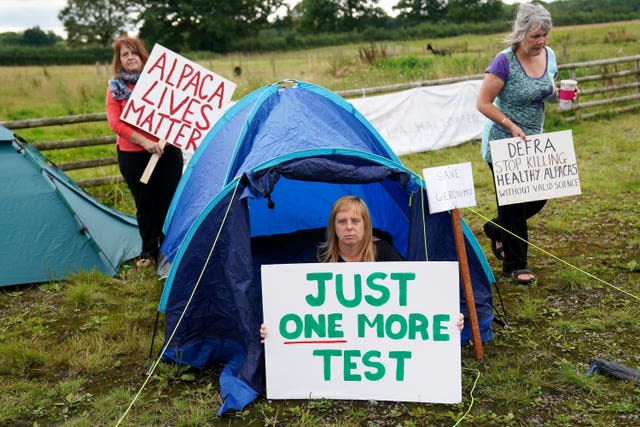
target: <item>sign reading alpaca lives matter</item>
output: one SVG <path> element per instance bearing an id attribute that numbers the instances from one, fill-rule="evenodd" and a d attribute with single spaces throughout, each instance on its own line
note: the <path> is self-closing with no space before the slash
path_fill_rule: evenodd
<path id="1" fill-rule="evenodd" d="M 524 202 L 577 195 L 581 194 L 580 184 L 571 130 L 527 136 L 525 141 L 519 138 L 512 138 L 490 141 L 490 146 L 493 165 L 494 179 L 498 200 L 500 206 Z"/>
<path id="2" fill-rule="evenodd" d="M 265 354 L 267 397 L 271 399 L 301 399 L 320 398 L 343 399 L 367 399 L 443 403 L 459 403 L 461 399 L 461 365 L 460 334 L 456 326 L 459 310 L 459 271 L 457 262 L 368 262 L 364 263 L 335 263 L 262 265 L 262 286 L 264 321 L 267 331 Z"/>
<path id="3" fill-rule="evenodd" d="M 155 44 L 138 81 L 120 117 L 124 121 L 133 125 L 190 153 L 195 151 L 203 137 L 224 112 L 236 87 L 234 83 L 222 77 L 160 45 Z"/>

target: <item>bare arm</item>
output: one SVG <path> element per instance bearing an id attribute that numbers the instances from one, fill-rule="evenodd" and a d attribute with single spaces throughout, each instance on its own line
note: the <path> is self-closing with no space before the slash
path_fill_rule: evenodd
<path id="1" fill-rule="evenodd" d="M 520 127 L 515 124 L 511 119 L 498 109 L 493 103 L 504 86 L 504 81 L 494 74 L 490 73 L 486 73 L 481 86 L 476 105 L 477 109 L 484 115 L 498 125 L 502 126 L 511 133 L 513 137 L 525 138 L 525 134 Z"/>

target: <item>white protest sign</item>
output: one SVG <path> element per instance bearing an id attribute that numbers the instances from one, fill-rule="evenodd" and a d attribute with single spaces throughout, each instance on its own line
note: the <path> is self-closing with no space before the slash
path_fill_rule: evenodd
<path id="1" fill-rule="evenodd" d="M 343 399 L 365 399 L 443 403 L 459 403 L 461 399 L 461 363 L 460 334 L 456 326 L 459 310 L 458 262 L 382 262 L 378 263 L 335 263 L 262 265 L 262 285 L 264 320 L 267 330 L 265 349 L 267 399 L 301 399 L 320 398 Z"/>
<path id="2" fill-rule="evenodd" d="M 235 83 L 224 78 L 156 43 L 120 117 L 124 121 L 180 148 L 187 153 L 192 153 L 209 130 L 225 111 L 236 87 Z"/>
<path id="3" fill-rule="evenodd" d="M 475 194 L 471 162 L 462 163 L 423 169 L 423 175 L 425 180 L 430 213 L 432 214 L 458 208 L 476 206 Z"/>
<path id="4" fill-rule="evenodd" d="M 501 206 L 524 202 L 577 195 L 581 194 L 580 184 L 571 130 L 557 132 L 545 133 L 526 137 L 526 142 L 519 138 L 512 138 L 490 141 L 490 145 L 498 203 Z"/>

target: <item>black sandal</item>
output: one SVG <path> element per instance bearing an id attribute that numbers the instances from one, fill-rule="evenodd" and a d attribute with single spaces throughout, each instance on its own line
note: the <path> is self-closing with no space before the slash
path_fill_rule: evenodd
<path id="1" fill-rule="evenodd" d="M 503 272 L 504 277 L 510 277 L 513 282 L 517 284 L 524 285 L 531 285 L 537 283 L 537 279 L 531 270 L 525 268 L 521 269 L 517 269 L 510 272 Z M 532 276 L 530 279 L 520 279 L 519 276 L 526 274 Z"/>
<path id="2" fill-rule="evenodd" d="M 492 252 L 497 259 L 503 261 L 505 258 L 504 252 L 504 248 L 502 245 L 499 249 L 497 246 L 497 240 L 495 240 L 491 239 L 491 248 Z"/>

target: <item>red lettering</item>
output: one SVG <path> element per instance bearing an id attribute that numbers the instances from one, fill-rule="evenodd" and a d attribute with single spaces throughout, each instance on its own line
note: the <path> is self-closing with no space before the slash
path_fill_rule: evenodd
<path id="1" fill-rule="evenodd" d="M 144 120 L 140 121 L 140 117 L 139 117 L 137 122 L 137 126 L 142 129 L 145 125 L 147 127 L 146 131 L 150 133 L 152 132 L 153 119 L 154 117 L 155 110 L 152 109 L 149 114 Z"/>
<path id="2" fill-rule="evenodd" d="M 163 139 L 164 139 L 168 141 L 172 140 L 171 135 L 173 128 L 173 126 L 177 123 L 179 123 L 179 120 L 175 119 L 168 115 L 163 113 L 159 113 L 163 120 L 165 119 L 169 121 L 170 123 L 168 130 L 167 130 Z M 177 143 L 173 145 L 180 147 Z"/>
<path id="3" fill-rule="evenodd" d="M 211 95 L 207 101 L 207 102 L 211 102 L 213 98 L 218 97 L 219 97 L 218 106 L 219 110 L 221 107 L 223 102 L 224 96 L 224 81 L 222 81 L 219 85 L 215 92 Z"/>
<path id="4" fill-rule="evenodd" d="M 160 72 L 160 80 L 164 80 L 164 69 L 166 65 L 166 53 L 162 53 L 159 57 L 157 61 L 149 68 L 148 73 L 150 75 L 151 75 L 155 68 L 159 68 Z"/>
<path id="5" fill-rule="evenodd" d="M 200 71 L 196 71 L 196 72 L 182 89 L 182 90 L 186 92 L 189 86 L 193 86 L 193 97 L 194 95 L 195 97 L 198 92 L 198 87 L 200 84 Z M 189 67 L 191 71 L 193 71 L 193 67 Z M 185 70 L 187 67 L 187 65 L 185 65 Z M 191 76 L 191 73 L 187 74 Z"/>
<path id="6" fill-rule="evenodd" d="M 192 149 L 195 151 L 197 148 L 196 141 L 199 141 L 202 136 L 201 130 L 197 129 L 193 129 L 190 137 L 184 150 L 188 150 Z"/>
<path id="7" fill-rule="evenodd" d="M 195 126 L 199 129 L 204 130 L 206 130 L 210 128 L 211 124 L 209 121 L 206 110 L 212 111 L 213 109 L 212 105 L 207 104 L 203 104 L 200 109 L 201 116 L 204 120 L 204 124 L 201 125 L 200 122 L 196 122 Z"/>
<path id="8" fill-rule="evenodd" d="M 190 121 L 190 117 L 188 119 L 187 116 L 193 116 L 193 112 L 191 109 L 194 103 L 200 104 L 201 103 L 198 99 L 194 98 L 191 98 L 184 111 L 182 115 L 181 120 L 189 125 L 192 125 L 192 122 Z"/>
<path id="9" fill-rule="evenodd" d="M 158 81 L 154 81 L 147 91 L 144 94 L 141 98 L 142 101 L 147 103 L 148 104 L 153 106 L 154 104 L 154 102 L 149 99 L 148 98 L 147 96 L 151 94 L 158 83 Z"/>
<path id="10" fill-rule="evenodd" d="M 179 147 L 183 147 L 182 146 L 178 144 L 178 140 L 186 136 L 183 132 L 185 129 L 185 128 L 189 129 L 190 128 L 188 125 L 184 124 L 183 123 L 180 127 L 178 132 L 174 140 L 175 140 L 175 145 Z"/>
<path id="11" fill-rule="evenodd" d="M 188 64 L 184 64 L 184 68 L 182 68 L 182 72 L 180 74 L 180 81 L 179 79 L 177 84 L 176 82 L 176 87 L 180 87 L 181 86 L 183 81 L 193 73 L 193 68 L 192 66 Z M 186 92 L 188 87 L 191 83 L 192 80 L 193 82 L 193 78 L 181 89 Z"/>
<path id="12" fill-rule="evenodd" d="M 202 78 L 198 95 L 201 100 L 203 100 L 207 98 L 207 95 L 206 95 L 202 93 L 202 90 L 204 87 L 207 79 L 213 81 L 214 79 L 213 75 L 209 74 L 205 74 Z"/>
<path id="13" fill-rule="evenodd" d="M 173 116 L 174 115 L 182 108 L 189 99 L 189 97 L 187 94 L 176 106 L 176 102 L 175 100 L 176 96 L 176 92 L 175 90 L 171 90 L 170 100 L 169 104 L 169 114 Z"/>
<path id="14" fill-rule="evenodd" d="M 160 97 L 160 102 L 159 100 L 157 108 L 162 108 L 164 104 L 165 95 L 166 95 L 168 88 L 165 86 L 164 85 L 163 91 Z"/>
<path id="15" fill-rule="evenodd" d="M 126 119 L 129 114 L 129 112 L 133 112 L 135 114 L 143 114 L 145 109 L 145 107 L 143 104 L 140 108 L 136 108 L 133 100 L 130 100 L 126 105 L 124 110 L 123 119 Z"/>
<path id="16" fill-rule="evenodd" d="M 171 83 L 170 81 L 177 64 L 177 59 L 174 59 L 172 63 L 171 68 L 168 75 L 166 80 L 166 84 L 172 86 L 177 86 L 177 82 L 176 84 Z"/>

